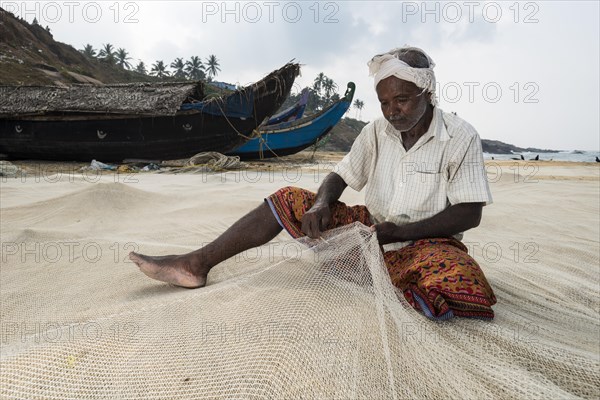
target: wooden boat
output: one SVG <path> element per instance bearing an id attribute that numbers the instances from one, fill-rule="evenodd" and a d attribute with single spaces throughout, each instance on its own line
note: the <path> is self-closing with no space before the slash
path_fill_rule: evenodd
<path id="1" fill-rule="evenodd" d="M 308 100 L 309 91 L 308 88 L 304 88 L 301 93 L 300 99 L 296 103 L 277 114 L 273 116 L 267 121 L 266 125 L 273 125 L 288 121 L 292 121 L 301 118 L 303 116 Z"/>
<path id="2" fill-rule="evenodd" d="M 355 89 L 355 84 L 349 81 L 344 97 L 316 114 L 292 121 L 261 127 L 257 130 L 258 136 L 250 140 L 241 146 L 226 154 L 240 156 L 241 159 L 259 159 L 284 156 L 294 154 L 314 144 L 326 135 L 339 121 L 351 105 Z"/>
<path id="3" fill-rule="evenodd" d="M 229 95 L 204 101 L 204 84 L 200 82 L 168 83 L 144 83 L 96 86 L 77 85 L 70 87 L 18 87 L 0 86 L 0 154 L 12 159 L 32 159 L 88 161 L 92 159 L 117 162 L 127 158 L 160 160 L 186 158 L 203 151 L 227 152 L 247 141 L 254 130 L 283 104 L 299 71 L 299 64 L 289 63 L 259 81 Z"/>

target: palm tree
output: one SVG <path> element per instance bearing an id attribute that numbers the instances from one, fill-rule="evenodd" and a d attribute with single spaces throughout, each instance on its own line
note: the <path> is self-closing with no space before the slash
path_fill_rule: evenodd
<path id="1" fill-rule="evenodd" d="M 204 67 L 201 60 L 199 56 L 192 56 L 189 61 L 185 62 L 185 70 L 188 74 L 188 77 L 193 80 L 200 80 L 205 78 Z"/>
<path id="2" fill-rule="evenodd" d="M 361 100 L 357 98 L 354 102 L 353 105 L 356 109 L 358 114 L 360 110 L 361 113 L 361 111 L 364 106 L 364 102 Z M 357 118 L 360 119 L 360 116 Z"/>
<path id="3" fill-rule="evenodd" d="M 321 98 L 317 91 L 313 88 L 309 88 L 309 94 L 307 103 L 306 108 L 306 110 L 319 110 L 321 107 L 321 102 L 322 104 Z"/>
<path id="4" fill-rule="evenodd" d="M 184 62 L 182 58 L 176 58 L 169 66 L 175 70 L 173 74 L 174 77 L 180 79 L 186 79 L 186 73 L 184 70 L 185 66 Z"/>
<path id="5" fill-rule="evenodd" d="M 322 87 L 324 83 L 327 78 L 322 71 L 317 76 L 314 81 L 313 86 L 314 89 L 317 94 L 320 94 Z"/>
<path id="6" fill-rule="evenodd" d="M 157 61 L 156 63 L 152 65 L 152 68 L 149 74 L 157 77 L 160 78 L 168 77 L 170 72 L 166 71 L 166 67 L 163 61 Z"/>
<path id="7" fill-rule="evenodd" d="M 325 93 L 326 100 L 329 100 L 333 91 L 337 89 L 337 85 L 332 79 L 328 78 L 326 78 L 322 84 L 323 89 Z"/>
<path id="8" fill-rule="evenodd" d="M 220 70 L 218 60 L 215 55 L 210 55 L 206 62 L 207 66 L 206 70 L 207 70 L 208 74 L 211 79 L 217 75 L 217 74 Z"/>
<path id="9" fill-rule="evenodd" d="M 98 56 L 103 60 L 109 63 L 110 64 L 114 64 L 115 62 L 115 52 L 113 47 L 112 44 L 108 43 L 103 45 L 104 46 L 99 52 Z"/>
<path id="10" fill-rule="evenodd" d="M 131 64 L 127 61 L 131 59 L 132 58 L 128 56 L 128 52 L 124 49 L 120 48 L 116 51 L 115 55 L 117 64 L 122 68 L 131 69 Z"/>
<path id="11" fill-rule="evenodd" d="M 145 75 L 147 74 L 147 72 L 146 67 L 144 62 L 140 60 L 139 64 L 135 67 L 135 72 Z"/>
<path id="12" fill-rule="evenodd" d="M 85 48 L 79 51 L 85 56 L 89 58 L 93 58 L 96 57 L 96 50 L 94 50 L 91 44 L 88 44 L 84 47 Z"/>

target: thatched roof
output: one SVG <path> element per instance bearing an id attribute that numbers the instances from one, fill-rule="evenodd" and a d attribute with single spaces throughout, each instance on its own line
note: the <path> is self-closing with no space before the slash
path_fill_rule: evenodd
<path id="1" fill-rule="evenodd" d="M 201 101 L 204 96 L 202 82 L 184 82 L 182 83 L 145 83 L 117 84 L 101 86 L 75 85 L 69 87 L 47 86 L 0 86 L 0 118 L 29 115 L 40 115 L 56 113 L 71 112 L 87 114 L 91 113 L 130 114 L 162 116 L 175 114 L 184 102 Z"/>

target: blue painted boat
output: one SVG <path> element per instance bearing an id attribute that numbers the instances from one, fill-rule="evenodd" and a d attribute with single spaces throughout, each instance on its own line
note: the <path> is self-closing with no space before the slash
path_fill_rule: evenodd
<path id="1" fill-rule="evenodd" d="M 228 155 L 236 155 L 243 159 L 260 159 L 284 156 L 294 154 L 314 144 L 326 135 L 336 125 L 352 104 L 356 84 L 349 82 L 344 97 L 318 113 L 292 121 L 283 122 L 278 124 L 260 127 L 256 132 L 258 136 L 250 140 L 240 147 L 226 154 Z"/>
<path id="2" fill-rule="evenodd" d="M 291 121 L 302 118 L 305 110 L 308 99 L 309 92 L 308 88 L 304 88 L 301 93 L 301 97 L 295 104 L 279 113 L 273 116 L 267 121 L 266 125 L 273 125 L 288 121 Z"/>

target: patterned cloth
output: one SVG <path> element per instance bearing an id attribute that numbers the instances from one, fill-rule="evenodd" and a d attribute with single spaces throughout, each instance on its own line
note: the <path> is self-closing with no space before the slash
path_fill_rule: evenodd
<path id="1" fill-rule="evenodd" d="M 424 312 L 428 317 L 436 319 L 447 319 L 455 316 L 492 319 L 494 315 L 491 306 L 497 302 L 493 291 L 476 261 L 468 255 L 467 248 L 457 240 L 452 238 L 419 239 L 412 244 L 396 251 L 389 251 L 384 253 L 384 259 L 393 284 L 402 290 L 407 301 L 415 308 Z"/>
<path id="2" fill-rule="evenodd" d="M 384 252 L 384 259 L 393 284 L 403 291 L 405 298 L 415 309 L 420 310 L 429 318 L 445 320 L 455 316 L 491 319 L 495 316 L 491 307 L 496 301 L 493 291 L 476 261 L 468 255 L 467 248 L 458 240 L 452 238 L 420 239 L 402 249 Z M 284 187 L 265 199 L 282 227 L 294 238 L 304 236 L 301 230 L 302 215 L 313 206 L 316 197 L 315 193 L 297 187 Z M 372 225 L 370 213 L 365 206 L 348 206 L 338 201 L 332 205 L 332 219 L 327 229 L 332 229 L 356 222 L 360 222 L 368 226 Z"/>

